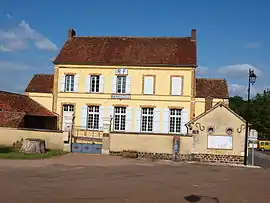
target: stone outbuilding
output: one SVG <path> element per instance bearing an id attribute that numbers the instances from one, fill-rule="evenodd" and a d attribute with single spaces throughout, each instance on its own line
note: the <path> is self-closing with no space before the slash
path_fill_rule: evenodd
<path id="1" fill-rule="evenodd" d="M 191 134 L 193 138 L 191 153 L 192 155 L 192 160 L 196 161 L 207 162 L 230 163 L 243 164 L 244 159 L 245 127 L 245 120 L 228 107 L 225 103 L 219 102 L 214 106 L 189 122 L 185 125 L 188 127 L 188 134 Z"/>

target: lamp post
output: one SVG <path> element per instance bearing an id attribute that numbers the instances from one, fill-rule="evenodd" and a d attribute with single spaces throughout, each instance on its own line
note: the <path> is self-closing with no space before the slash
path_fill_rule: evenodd
<path id="1" fill-rule="evenodd" d="M 248 128 L 249 122 L 249 108 L 246 108 L 246 119 L 245 136 L 245 143 L 244 160 L 244 165 L 247 165 L 247 158 L 248 142 L 248 134 L 249 126 Z M 254 70 L 249 69 L 249 75 L 248 90 L 247 90 L 248 92 L 247 107 L 251 106 L 250 105 L 250 86 L 254 84 L 256 80 L 256 76 L 254 72 Z"/>

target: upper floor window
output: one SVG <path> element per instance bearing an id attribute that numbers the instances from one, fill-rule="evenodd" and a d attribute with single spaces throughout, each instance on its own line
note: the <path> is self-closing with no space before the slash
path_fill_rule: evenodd
<path id="1" fill-rule="evenodd" d="M 181 122 L 182 112 L 181 114 L 182 109 L 170 109 L 169 124 L 170 127 L 169 130 L 170 133 L 181 133 Z"/>
<path id="2" fill-rule="evenodd" d="M 73 92 L 74 90 L 74 77 L 76 76 L 72 75 L 65 75 L 65 91 L 68 92 Z"/>
<path id="3" fill-rule="evenodd" d="M 126 76 L 117 76 L 116 87 L 116 93 L 126 93 L 126 83 L 127 79 L 126 81 Z"/>
<path id="4" fill-rule="evenodd" d="M 142 108 L 142 114 L 141 131 L 144 132 L 152 132 L 153 130 L 154 113 L 154 109 L 152 108 Z"/>
<path id="5" fill-rule="evenodd" d="M 90 92 L 95 93 L 99 92 L 100 90 L 99 91 L 100 87 L 99 89 L 100 85 L 100 76 L 98 75 L 91 75 L 90 78 Z"/>
<path id="6" fill-rule="evenodd" d="M 143 93 L 146 94 L 154 94 L 155 77 L 153 76 L 144 76 L 143 79 Z"/>
<path id="7" fill-rule="evenodd" d="M 126 127 L 126 107 L 115 107 L 114 110 L 114 130 L 117 131 L 125 131 Z"/>
<path id="8" fill-rule="evenodd" d="M 99 128 L 99 117 L 100 115 L 99 106 L 88 106 L 87 124 L 87 129 L 94 130 L 98 130 Z"/>
<path id="9" fill-rule="evenodd" d="M 183 81 L 181 76 L 172 76 L 171 79 L 171 95 L 182 95 L 182 81 Z"/>

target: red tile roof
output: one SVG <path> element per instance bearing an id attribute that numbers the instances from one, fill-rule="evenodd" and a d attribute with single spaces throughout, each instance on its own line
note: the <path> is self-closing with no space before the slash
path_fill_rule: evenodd
<path id="1" fill-rule="evenodd" d="M 25 113 L 26 115 L 39 116 L 56 116 L 55 114 L 32 99 L 25 95 L 17 94 L 8 92 L 0 91 L 0 109 L 3 111 L 12 112 L 16 112 Z"/>
<path id="2" fill-rule="evenodd" d="M 29 83 L 26 89 L 25 88 L 25 92 L 33 92 L 48 93 L 52 93 L 53 88 L 53 84 L 54 76 L 51 74 L 37 74 L 33 76 L 33 77 Z"/>
<path id="3" fill-rule="evenodd" d="M 196 66 L 196 30 L 192 30 L 192 37 L 83 37 L 71 36 L 69 40 L 67 40 L 54 62 L 56 64 L 82 64 L 105 65 L 123 65 L 146 66 L 160 65 L 165 66 Z"/>
<path id="4" fill-rule="evenodd" d="M 25 113 L 15 112 L 9 112 L 3 111 L 1 112 L 0 113 L 0 127 L 6 127 L 15 128 L 22 127 L 23 125 L 23 124 Z"/>
<path id="5" fill-rule="evenodd" d="M 196 78 L 196 97 L 199 98 L 203 98 L 210 97 L 214 98 L 225 99 L 229 98 L 228 88 L 227 83 L 225 79 L 220 79 L 202 78 Z"/>

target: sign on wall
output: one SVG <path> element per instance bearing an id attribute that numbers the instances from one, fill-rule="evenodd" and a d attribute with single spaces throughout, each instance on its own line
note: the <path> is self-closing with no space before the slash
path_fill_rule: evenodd
<path id="1" fill-rule="evenodd" d="M 130 99 L 131 97 L 131 95 L 129 94 L 112 94 L 111 97 L 113 99 Z"/>
<path id="2" fill-rule="evenodd" d="M 120 68 L 122 69 L 116 69 L 115 74 L 116 75 L 128 75 L 128 69 L 124 68 Z"/>
<path id="3" fill-rule="evenodd" d="M 208 135 L 208 148 L 211 149 L 231 149 L 233 148 L 233 144 L 232 139 L 234 138 L 231 136 L 218 136 Z"/>

